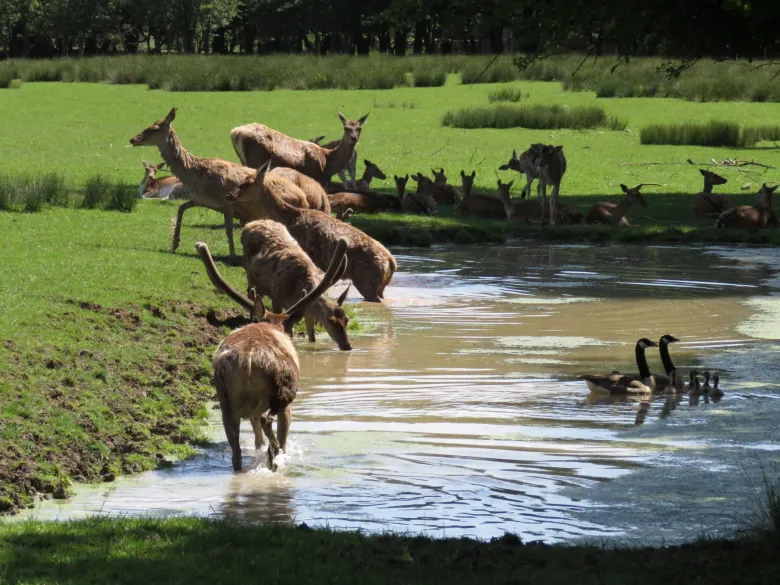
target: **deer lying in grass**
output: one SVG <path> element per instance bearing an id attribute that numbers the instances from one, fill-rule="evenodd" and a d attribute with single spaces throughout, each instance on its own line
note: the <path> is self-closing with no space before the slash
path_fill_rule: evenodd
<path id="1" fill-rule="evenodd" d="M 462 169 L 461 173 L 463 196 L 459 208 L 467 214 L 476 217 L 490 219 L 506 219 L 507 215 L 504 204 L 501 197 L 492 195 L 482 194 L 472 194 L 473 184 L 476 174 L 475 170 L 468 176 Z"/>
<path id="2" fill-rule="evenodd" d="M 513 150 L 512 156 L 507 164 L 499 166 L 499 170 L 513 170 L 526 176 L 526 183 L 521 192 L 521 199 L 525 199 L 527 195 L 530 195 L 533 181 L 539 177 L 539 158 L 544 145 L 537 143 L 531 145 L 529 149 L 524 152 L 518 157 L 515 150 Z"/>
<path id="3" fill-rule="evenodd" d="M 763 201 L 766 206 L 740 206 L 731 208 L 723 212 L 718 218 L 715 225 L 717 227 L 736 228 L 778 228 L 778 220 L 775 214 L 771 208 L 772 204 L 772 197 L 774 192 L 779 186 L 769 187 L 764 183 L 759 191 L 757 195 L 758 200 Z"/>
<path id="4" fill-rule="evenodd" d="M 345 168 L 337 173 L 341 181 L 341 187 L 336 189 L 340 191 L 347 189 L 356 187 L 356 172 L 357 154 L 356 150 L 353 150 L 353 154 Z M 338 140 L 329 142 L 324 145 L 319 144 L 326 137 L 323 135 L 308 141 L 315 144 L 320 145 L 327 149 L 335 149 L 339 144 Z M 346 178 L 348 174 L 350 178 L 348 182 Z M 331 183 L 335 187 L 335 183 Z"/>
<path id="5" fill-rule="evenodd" d="M 287 179 L 300 188 L 305 194 L 308 208 L 318 210 L 327 213 L 331 213 L 331 208 L 327 194 L 320 183 L 309 177 L 293 169 L 286 167 L 278 167 L 272 169 L 268 172 Z"/>
<path id="6" fill-rule="evenodd" d="M 420 214 L 432 216 L 438 215 L 438 206 L 434 196 L 435 186 L 432 180 L 421 173 L 410 176 L 417 184 L 416 193 L 404 193 L 402 196 L 402 210 L 407 213 Z M 399 186 L 398 177 L 396 177 L 396 187 L 398 191 Z M 405 188 L 405 179 L 403 184 Z"/>
<path id="7" fill-rule="evenodd" d="M 557 211 L 559 207 L 558 201 L 559 197 L 560 184 L 563 176 L 566 170 L 566 159 L 564 155 L 562 146 L 556 146 L 544 145 L 541 149 L 538 160 L 539 174 L 539 181 L 537 187 L 538 196 L 542 205 L 542 223 L 544 223 L 545 209 L 546 205 L 546 190 L 548 185 L 552 185 L 553 189 L 549 204 L 550 220 L 551 225 L 558 223 Z"/>
<path id="8" fill-rule="evenodd" d="M 239 198 L 228 198 L 228 194 L 247 181 L 265 173 L 265 169 L 257 170 L 219 159 L 200 158 L 189 153 L 181 144 L 171 124 L 175 117 L 177 108 L 172 108 L 166 117 L 156 122 L 130 140 L 131 146 L 156 146 L 165 162 L 192 195 L 192 199 L 181 204 L 178 209 L 171 250 L 175 252 L 179 245 L 182 220 L 185 211 L 193 207 L 205 207 L 224 214 L 224 223 L 231 259 L 236 259 L 233 238 L 233 220 L 234 216 L 245 222 L 263 217 L 259 205 L 260 192 L 249 193 Z M 307 203 L 304 195 L 299 191 L 285 195 L 289 204 L 305 207 Z"/>
<path id="9" fill-rule="evenodd" d="M 271 220 L 257 220 L 247 224 L 242 231 L 241 238 L 248 284 L 247 290 L 255 289 L 260 297 L 266 296 L 271 300 L 273 312 L 280 313 L 285 306 L 293 306 L 300 297 L 302 290 L 313 290 L 323 279 L 323 273 L 313 262 L 283 225 Z M 319 323 L 324 327 L 327 333 L 338 345 L 340 350 L 352 350 L 347 333 L 349 318 L 342 307 L 346 299 L 349 288 L 348 286 L 334 303 L 325 294 L 313 301 L 305 311 L 306 327 L 309 341 L 315 342 L 314 324 Z"/>
<path id="10" fill-rule="evenodd" d="M 346 275 L 367 302 L 381 302 L 384 291 L 397 268 L 396 260 L 385 247 L 356 228 L 320 211 L 295 207 L 289 204 L 279 195 L 291 190 L 300 191 L 295 185 L 283 178 L 267 173 L 262 180 L 262 185 L 257 185 L 254 179 L 250 178 L 231 197 L 249 197 L 245 192 L 264 191 L 267 197 L 259 197 L 266 217 L 284 224 L 288 230 L 318 267 L 322 269 L 327 266 L 339 239 L 344 239 L 348 242 L 347 255 L 349 262 Z"/>
<path id="11" fill-rule="evenodd" d="M 348 120 L 339 112 L 337 113 L 343 125 L 344 134 L 336 147 L 329 149 L 310 142 L 295 139 L 262 124 L 252 124 L 235 128 L 231 132 L 231 139 L 235 150 L 243 165 L 257 169 L 270 160 L 272 167 L 288 167 L 314 179 L 322 185 L 326 185 L 332 176 L 346 167 L 352 157 L 368 114 L 356 121 Z"/>
<path id="12" fill-rule="evenodd" d="M 719 195 L 711 193 L 713 186 L 727 184 L 727 179 L 713 172 L 702 169 L 699 170 L 704 179 L 704 188 L 702 192 L 697 195 L 694 201 L 694 215 L 701 217 L 717 217 L 722 213 L 729 208 L 729 201 L 727 195 Z"/>
<path id="13" fill-rule="evenodd" d="M 593 224 L 606 224 L 624 227 L 630 225 L 628 220 L 625 216 L 629 208 L 632 204 L 638 204 L 645 208 L 649 207 L 639 190 L 645 185 L 641 184 L 629 189 L 626 185 L 622 184 L 620 186 L 625 195 L 621 202 L 617 203 L 613 201 L 601 202 L 594 204 L 589 211 L 586 217 L 586 223 Z"/>
<path id="14" fill-rule="evenodd" d="M 139 197 L 146 199 L 157 199 L 161 200 L 189 198 L 189 193 L 179 179 L 174 176 L 161 177 L 160 179 L 156 178 L 156 173 L 164 168 L 165 162 L 154 165 L 142 160 L 144 168 L 144 176 L 139 185 Z"/>
<path id="15" fill-rule="evenodd" d="M 214 383 L 220 406 L 224 428 L 232 453 L 232 463 L 234 471 L 242 470 L 240 438 L 240 423 L 242 419 L 250 419 L 255 435 L 255 449 L 263 448 L 263 433 L 269 439 L 268 462 L 271 469 L 276 470 L 275 457 L 286 450 L 286 444 L 292 417 L 292 403 L 296 397 L 300 374 L 297 354 L 288 334 L 309 308 L 328 288 L 340 278 L 346 267 L 345 260 L 346 242 L 342 240 L 336 244 L 331 262 L 320 283 L 285 312 L 273 313 L 266 311 L 260 296 L 254 292 L 249 299 L 230 286 L 218 272 L 205 243 L 197 243 L 196 248 L 214 285 L 250 311 L 254 322 L 231 333 L 219 344 L 213 360 Z M 277 427 L 278 441 L 271 424 L 274 416 L 278 416 Z"/>
<path id="16" fill-rule="evenodd" d="M 347 209 L 352 209 L 352 212 L 358 214 L 369 214 L 384 211 L 397 210 L 401 209 L 401 201 L 395 197 L 376 193 L 374 194 L 355 192 L 341 192 L 328 195 L 332 210 L 340 220 Z"/>
<path id="17" fill-rule="evenodd" d="M 433 193 L 434 198 L 438 204 L 453 204 L 458 203 L 461 199 L 457 191 L 453 186 L 448 184 L 444 169 L 442 168 L 438 172 L 433 169 L 430 169 L 434 176 L 434 181 L 435 189 Z"/>
<path id="18" fill-rule="evenodd" d="M 524 199 L 518 200 L 513 200 L 510 195 L 510 190 L 514 180 L 507 183 L 503 183 L 498 179 L 499 198 L 501 198 L 505 211 L 505 218 L 511 221 L 523 221 L 527 223 L 538 224 L 542 224 L 542 205 L 539 200 Z M 562 204 L 558 204 L 557 210 L 558 224 L 580 224 L 583 218 L 582 213 L 571 207 Z"/>

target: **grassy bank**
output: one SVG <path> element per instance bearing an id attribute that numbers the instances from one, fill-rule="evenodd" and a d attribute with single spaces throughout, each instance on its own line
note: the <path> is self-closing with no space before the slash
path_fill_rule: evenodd
<path id="1" fill-rule="evenodd" d="M 776 562 L 777 542 L 771 539 L 707 540 L 678 547 L 607 550 L 590 546 L 564 547 L 522 542 L 511 534 L 487 543 L 466 539 L 431 539 L 423 537 L 377 536 L 276 525 L 261 526 L 202 519 L 140 520 L 95 519 L 76 522 L 54 523 L 30 522 L 0 525 L 0 580 L 11 583 L 210 583 L 250 581 L 261 575 L 263 583 L 283 584 L 320 583 L 390 584 L 405 583 L 567 583 L 573 580 L 583 584 L 732 583 L 773 583 L 780 579 L 780 564 Z"/>
<path id="2" fill-rule="evenodd" d="M 636 58 L 613 69 L 617 61 L 609 56 L 583 64 L 581 55 L 571 54 L 554 56 L 534 62 L 522 70 L 515 65 L 513 56 L 507 55 L 495 60 L 490 56 L 422 56 L 398 58 L 384 55 L 373 55 L 369 57 L 280 55 L 266 56 L 150 56 L 146 55 L 45 60 L 12 60 L 0 62 L 0 88 L 19 86 L 19 82 L 99 82 L 113 84 L 144 84 L 151 88 L 172 91 L 240 91 L 286 89 L 301 90 L 336 89 L 388 89 L 405 86 L 430 87 L 443 85 L 448 74 L 457 74 L 464 84 L 501 83 L 520 80 L 561 82 L 567 91 L 594 91 L 600 97 L 671 97 L 694 101 L 737 101 L 780 102 L 780 80 L 775 77 L 777 67 L 766 61 L 698 62 L 678 78 L 669 78 L 662 70 L 664 59 Z"/>

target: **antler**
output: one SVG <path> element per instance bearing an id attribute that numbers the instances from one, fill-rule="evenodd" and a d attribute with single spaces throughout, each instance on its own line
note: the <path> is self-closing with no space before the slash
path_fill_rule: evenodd
<path id="1" fill-rule="evenodd" d="M 197 252 L 205 266 L 207 274 L 216 288 L 226 294 L 239 304 L 248 310 L 254 315 L 255 303 L 230 285 L 221 275 L 217 269 L 208 247 L 204 242 L 198 242 L 195 246 Z"/>
<path id="2" fill-rule="evenodd" d="M 291 326 L 301 319 L 308 306 L 318 298 L 329 288 L 343 276 L 347 266 L 346 252 L 347 248 L 347 241 L 344 239 L 340 239 L 337 244 L 336 249 L 327 270 L 320 283 L 310 292 L 286 311 L 287 317 L 285 324 L 287 326 Z"/>

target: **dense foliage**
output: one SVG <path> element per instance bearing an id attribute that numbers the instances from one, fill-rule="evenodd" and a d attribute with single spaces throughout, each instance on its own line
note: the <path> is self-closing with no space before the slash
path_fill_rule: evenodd
<path id="1" fill-rule="evenodd" d="M 245 53 L 294 52 L 366 54 L 371 50 L 399 55 L 460 52 L 471 53 L 519 50 L 543 55 L 560 49 L 578 49 L 587 54 L 664 55 L 687 59 L 703 57 L 765 57 L 780 54 L 780 45 L 772 25 L 780 20 L 780 4 L 773 0 L 681 0 L 672 6 L 653 0 L 545 0 L 498 0 L 441 2 L 437 0 L 337 0 L 333 2 L 265 0 L 3 0 L 0 12 L 0 51 L 11 57 L 175 51 L 187 53 Z M 680 60 L 670 65 L 672 74 L 676 73 Z"/>

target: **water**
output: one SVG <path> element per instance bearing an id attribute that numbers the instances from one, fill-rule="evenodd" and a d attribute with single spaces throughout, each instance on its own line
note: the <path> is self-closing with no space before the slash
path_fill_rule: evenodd
<path id="1" fill-rule="evenodd" d="M 246 472 L 234 475 L 217 410 L 208 431 L 217 444 L 197 457 L 172 467 L 98 486 L 80 486 L 70 502 L 45 502 L 29 514 L 41 518 L 67 518 L 95 514 L 171 514 L 226 515 L 243 519 L 297 522 L 341 528 L 486 538 L 512 531 L 524 538 L 566 543 L 582 539 L 640 544 L 676 541 L 733 529 L 750 518 L 751 485 L 760 482 L 762 468 L 777 477 L 780 450 L 778 353 L 780 344 L 780 250 L 728 248 L 538 246 L 519 244 L 505 247 L 446 248 L 396 253 L 402 271 L 396 275 L 383 306 L 363 305 L 360 316 L 369 331 L 353 338 L 354 352 L 338 352 L 332 342 L 298 343 L 303 378 L 295 407 L 289 449 L 276 474 L 253 464 L 251 425 L 243 424 Z M 632 345 L 643 335 L 656 340 L 667 332 L 683 340 L 670 348 L 676 367 L 718 370 L 726 395 L 718 404 L 654 399 L 592 397 L 577 373 L 635 370 Z M 649 352 L 651 369 L 661 371 L 658 355 Z"/>

